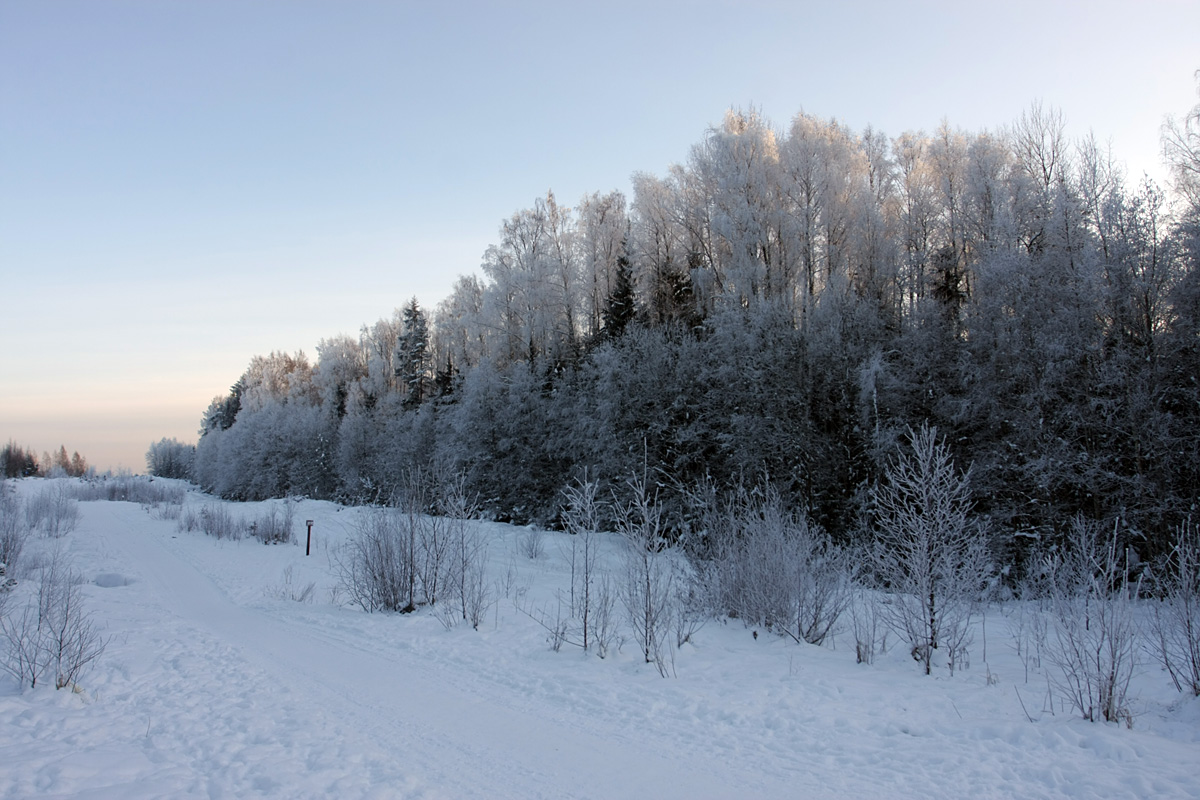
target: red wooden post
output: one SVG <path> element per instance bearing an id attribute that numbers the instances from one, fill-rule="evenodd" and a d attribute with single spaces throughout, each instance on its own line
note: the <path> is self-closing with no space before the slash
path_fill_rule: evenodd
<path id="1" fill-rule="evenodd" d="M 311 541 L 312 527 L 315 521 L 311 520 L 306 520 L 307 530 L 306 556 L 310 555 L 311 549 Z"/>

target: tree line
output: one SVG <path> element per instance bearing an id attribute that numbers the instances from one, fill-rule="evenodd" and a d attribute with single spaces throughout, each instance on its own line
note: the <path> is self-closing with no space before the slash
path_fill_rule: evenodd
<path id="1" fill-rule="evenodd" d="M 912 429 L 937 429 L 957 464 L 971 467 L 969 507 L 1005 564 L 1021 565 L 1031 546 L 1060 543 L 1076 519 L 1118 525 L 1131 545 L 1153 557 L 1195 506 L 1200 478 L 1200 145 L 1200 105 L 1163 131 L 1175 192 L 1127 177 L 1117 159 L 1093 138 L 1070 142 L 1060 113 L 1035 105 L 1005 131 L 970 133 L 943 123 L 933 134 L 862 132 L 802 112 L 781 130 L 754 111 L 731 111 L 663 175 L 635 174 L 632 195 L 591 193 L 570 209 L 549 193 L 505 220 L 477 275 L 462 276 L 432 313 L 413 299 L 385 320 L 318 343 L 315 363 L 302 353 L 256 356 L 228 393 L 215 398 L 204 414 L 190 473 L 205 489 L 234 500 L 299 495 L 363 502 L 385 502 L 415 474 L 459 476 L 484 510 L 499 519 L 563 525 L 562 489 L 587 473 L 606 496 L 627 494 L 632 476 L 650 476 L 663 504 L 663 528 L 680 537 L 703 526 L 697 495 L 765 490 L 843 543 L 855 541 L 875 512 L 872 490 Z"/>
<path id="2" fill-rule="evenodd" d="M 34 450 L 21 446 L 10 440 L 0 451 L 0 478 L 39 477 L 65 475 L 71 477 L 85 477 L 90 471 L 86 460 L 77 450 L 69 457 L 64 444 L 55 454 L 44 452 L 40 460 Z"/>

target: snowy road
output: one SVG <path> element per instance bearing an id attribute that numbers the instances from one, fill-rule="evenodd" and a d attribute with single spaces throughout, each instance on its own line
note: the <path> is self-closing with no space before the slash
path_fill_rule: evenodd
<path id="1" fill-rule="evenodd" d="M 102 535 L 109 550 L 141 584 L 149 606 L 160 608 L 184 638 L 197 638 L 225 655 L 222 660 L 232 671 L 250 673 L 261 689 L 229 687 L 238 697 L 229 727 L 234 736 L 240 718 L 250 740 L 262 734 L 252 732 L 268 721 L 295 756 L 322 749 L 369 760 L 368 772 L 404 775 L 403 787 L 451 797 L 484 796 L 539 797 L 715 797 L 776 796 L 786 788 L 764 784 L 759 776 L 740 775 L 736 764 L 714 764 L 639 737 L 636 731 L 605 730 L 593 720 L 578 718 L 528 696 L 522 709 L 510 702 L 492 702 L 474 678 L 425 660 L 411 651 L 346 640 L 263 609 L 239 606 L 208 577 L 173 552 L 168 538 L 145 531 L 145 514 L 134 505 L 104 504 L 115 517 Z M 315 712 L 323 717 L 286 732 L 280 720 Z M 310 741 L 299 740 L 310 731 L 317 735 Z M 199 761 L 196 772 L 206 772 L 206 765 Z M 373 781 L 373 789 L 388 792 Z"/>

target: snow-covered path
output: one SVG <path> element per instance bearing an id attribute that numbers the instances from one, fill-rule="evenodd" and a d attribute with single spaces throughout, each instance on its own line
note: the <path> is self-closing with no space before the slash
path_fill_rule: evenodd
<path id="1" fill-rule="evenodd" d="M 88 607 L 112 640 L 78 696 L 48 688 L 20 693 L 9 678 L 0 676 L 0 798 L 325 797 L 670 797 L 707 798 L 846 797 L 1200 797 L 1200 703 L 1176 695 L 1149 669 L 1142 675 L 1142 713 L 1134 730 L 1090 724 L 1048 708 L 1044 676 L 1026 684 L 1003 634 L 1004 618 L 989 621 L 989 668 L 979 664 L 953 678 L 923 676 L 898 648 L 872 667 L 857 665 L 847 649 L 802 647 L 770 635 L 753 638 L 741 624 L 712 622 L 677 654 L 677 678 L 663 679 L 627 648 L 603 660 L 569 647 L 551 653 L 542 629 L 516 608 L 549 608 L 568 583 L 561 543 L 550 543 L 545 556 L 532 562 L 517 551 L 519 530 L 486 523 L 497 602 L 479 632 L 463 626 L 448 631 L 430 614 L 367 614 L 330 603 L 331 553 L 359 512 L 306 501 L 297 514 L 317 519 L 318 545 L 310 559 L 301 547 L 218 540 L 183 532 L 130 503 L 84 503 L 82 525 L 61 544 L 85 576 Z M 277 597 L 286 570 L 298 586 L 315 581 L 317 601 L 306 605 Z M 36 539 L 28 556 L 34 558 L 51 543 Z M 1026 720 L 1018 689 L 1036 720 Z M 190 494 L 189 505 L 213 502 Z"/>
<path id="2" fill-rule="evenodd" d="M 601 730 L 597 722 L 559 713 L 530 697 L 526 708 L 515 708 L 511 702 L 496 702 L 474 678 L 401 648 L 369 648 L 268 610 L 237 605 L 220 587 L 173 551 L 166 534 L 145 531 L 145 514 L 132 504 L 105 504 L 113 524 L 101 527 L 103 544 L 148 596 L 147 603 L 168 613 L 180 639 L 202 642 L 205 648 L 220 652 L 235 681 L 254 680 L 262 692 L 229 686 L 241 700 L 222 713 L 227 733 L 253 747 L 275 735 L 284 754 L 296 759 L 295 767 L 321 761 L 322 751 L 363 763 L 369 786 L 388 792 L 401 788 L 451 797 L 483 796 L 540 797 L 725 797 L 772 796 L 798 787 L 766 784 L 737 763 L 715 764 L 625 730 Z M 281 777 L 245 775 L 266 790 L 283 785 Z M 211 765 L 202 757 L 192 765 L 203 783 Z"/>

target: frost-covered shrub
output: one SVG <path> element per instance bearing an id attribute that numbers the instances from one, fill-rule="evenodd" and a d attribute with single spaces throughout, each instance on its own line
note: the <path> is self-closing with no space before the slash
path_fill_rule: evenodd
<path id="1" fill-rule="evenodd" d="M 335 563 L 340 585 L 351 602 L 367 611 L 411 611 L 414 607 L 413 598 L 417 573 L 415 558 L 415 539 L 407 535 L 401 514 L 397 510 L 389 508 L 375 508 L 362 515 L 353 534 L 340 553 Z"/>
<path id="2" fill-rule="evenodd" d="M 522 555 L 531 560 L 538 560 L 544 555 L 545 543 L 544 532 L 537 524 L 531 524 L 522 531 L 519 540 Z"/>
<path id="3" fill-rule="evenodd" d="M 78 504 L 71 496 L 71 491 L 64 484 L 56 482 L 30 498 L 25 504 L 26 520 L 28 528 L 42 531 L 45 535 L 56 538 L 66 535 L 75 529 L 80 519 Z"/>
<path id="4" fill-rule="evenodd" d="M 866 587 L 855 585 L 852 594 L 852 598 L 849 608 L 853 633 L 855 638 L 856 663 L 873 664 L 876 656 L 887 652 L 887 639 L 889 628 L 884 620 L 881 599 L 875 590 Z"/>
<path id="5" fill-rule="evenodd" d="M 1200 697 L 1200 526 L 1189 520 L 1177 529 L 1174 544 L 1163 565 L 1160 586 L 1163 595 L 1154 605 L 1154 619 L 1152 627 L 1154 638 L 1153 651 L 1168 673 L 1179 691 L 1188 691 Z"/>
<path id="6" fill-rule="evenodd" d="M 0 564 L 5 564 L 9 575 L 15 575 L 28 534 L 28 530 L 22 512 L 20 499 L 6 482 L 0 481 Z"/>
<path id="7" fill-rule="evenodd" d="M 183 503 L 186 492 L 185 488 L 177 484 L 172 484 L 145 477 L 126 474 L 100 480 L 94 480 L 72 487 L 71 493 L 74 498 L 81 501 L 101 501 L 132 502 L 151 507 L 162 505 L 179 505 Z"/>
<path id="8" fill-rule="evenodd" d="M 290 565 L 283 570 L 281 583 L 267 589 L 267 594 L 281 600 L 288 600 L 300 603 L 312 603 L 315 595 L 316 581 L 311 581 L 303 585 L 295 582 L 293 565 Z"/>
<path id="9" fill-rule="evenodd" d="M 1106 539 L 1101 537 L 1095 524 L 1077 518 L 1073 523 L 1066 551 L 1052 566 L 1055 580 L 1051 608 L 1053 632 L 1047 639 L 1047 659 L 1055 668 L 1050 677 L 1051 684 L 1066 696 L 1086 720 L 1133 723 L 1127 697 L 1130 681 L 1137 668 L 1139 651 L 1135 607 L 1139 592 L 1139 582 L 1130 579 L 1124 554 L 1119 546 L 1116 526 Z"/>
<path id="10" fill-rule="evenodd" d="M 199 526 L 206 534 L 218 539 L 241 539 L 245 530 L 241 521 L 236 519 L 226 506 L 218 503 L 206 506 L 199 513 Z"/>
<path id="11" fill-rule="evenodd" d="M 629 481 L 631 497 L 627 502 L 616 504 L 617 530 L 625 538 L 624 573 L 620 593 L 637 645 L 646 662 L 655 664 L 660 674 L 666 677 L 671 666 L 667 660 L 671 652 L 664 648 L 665 637 L 671 629 L 677 594 L 674 583 L 677 576 L 664 552 L 667 542 L 662 520 L 662 510 L 656 495 L 650 493 L 644 480 Z"/>
<path id="12" fill-rule="evenodd" d="M 285 503 L 282 509 L 275 507 L 260 515 L 250 524 L 249 531 L 252 536 L 265 544 L 283 544 L 290 543 L 293 539 L 294 512 L 291 503 Z"/>
<path id="13" fill-rule="evenodd" d="M 748 624 L 757 625 L 804 642 L 821 645 L 851 602 L 851 562 L 847 554 L 832 544 L 827 535 L 803 515 L 787 512 L 777 494 L 769 491 L 757 498 L 743 492 L 720 513 L 708 515 L 708 534 L 711 553 L 709 561 L 698 565 L 705 575 L 717 609 Z"/>
<path id="14" fill-rule="evenodd" d="M 469 522 L 478 514 L 475 498 L 467 492 L 464 481 L 460 478 L 449 482 L 444 491 L 439 509 L 444 517 L 445 532 L 449 543 L 447 580 L 457 611 L 461 611 L 462 619 L 478 629 L 491 602 L 491 584 L 486 578 L 487 543 L 476 527 Z"/>
<path id="15" fill-rule="evenodd" d="M 181 507 L 179 515 L 177 519 L 177 529 L 181 532 L 191 532 L 202 528 L 202 512 L 192 507 Z"/>
<path id="16" fill-rule="evenodd" d="M 36 687 L 39 680 L 48 672 L 53 674 L 56 688 L 73 687 L 85 668 L 103 653 L 106 643 L 84 607 L 81 576 L 66 565 L 61 555 L 56 551 L 42 568 L 38 596 L 30 600 L 19 615 L 0 616 L 0 635 L 6 642 L 0 666 L 14 676 L 22 686 Z"/>

